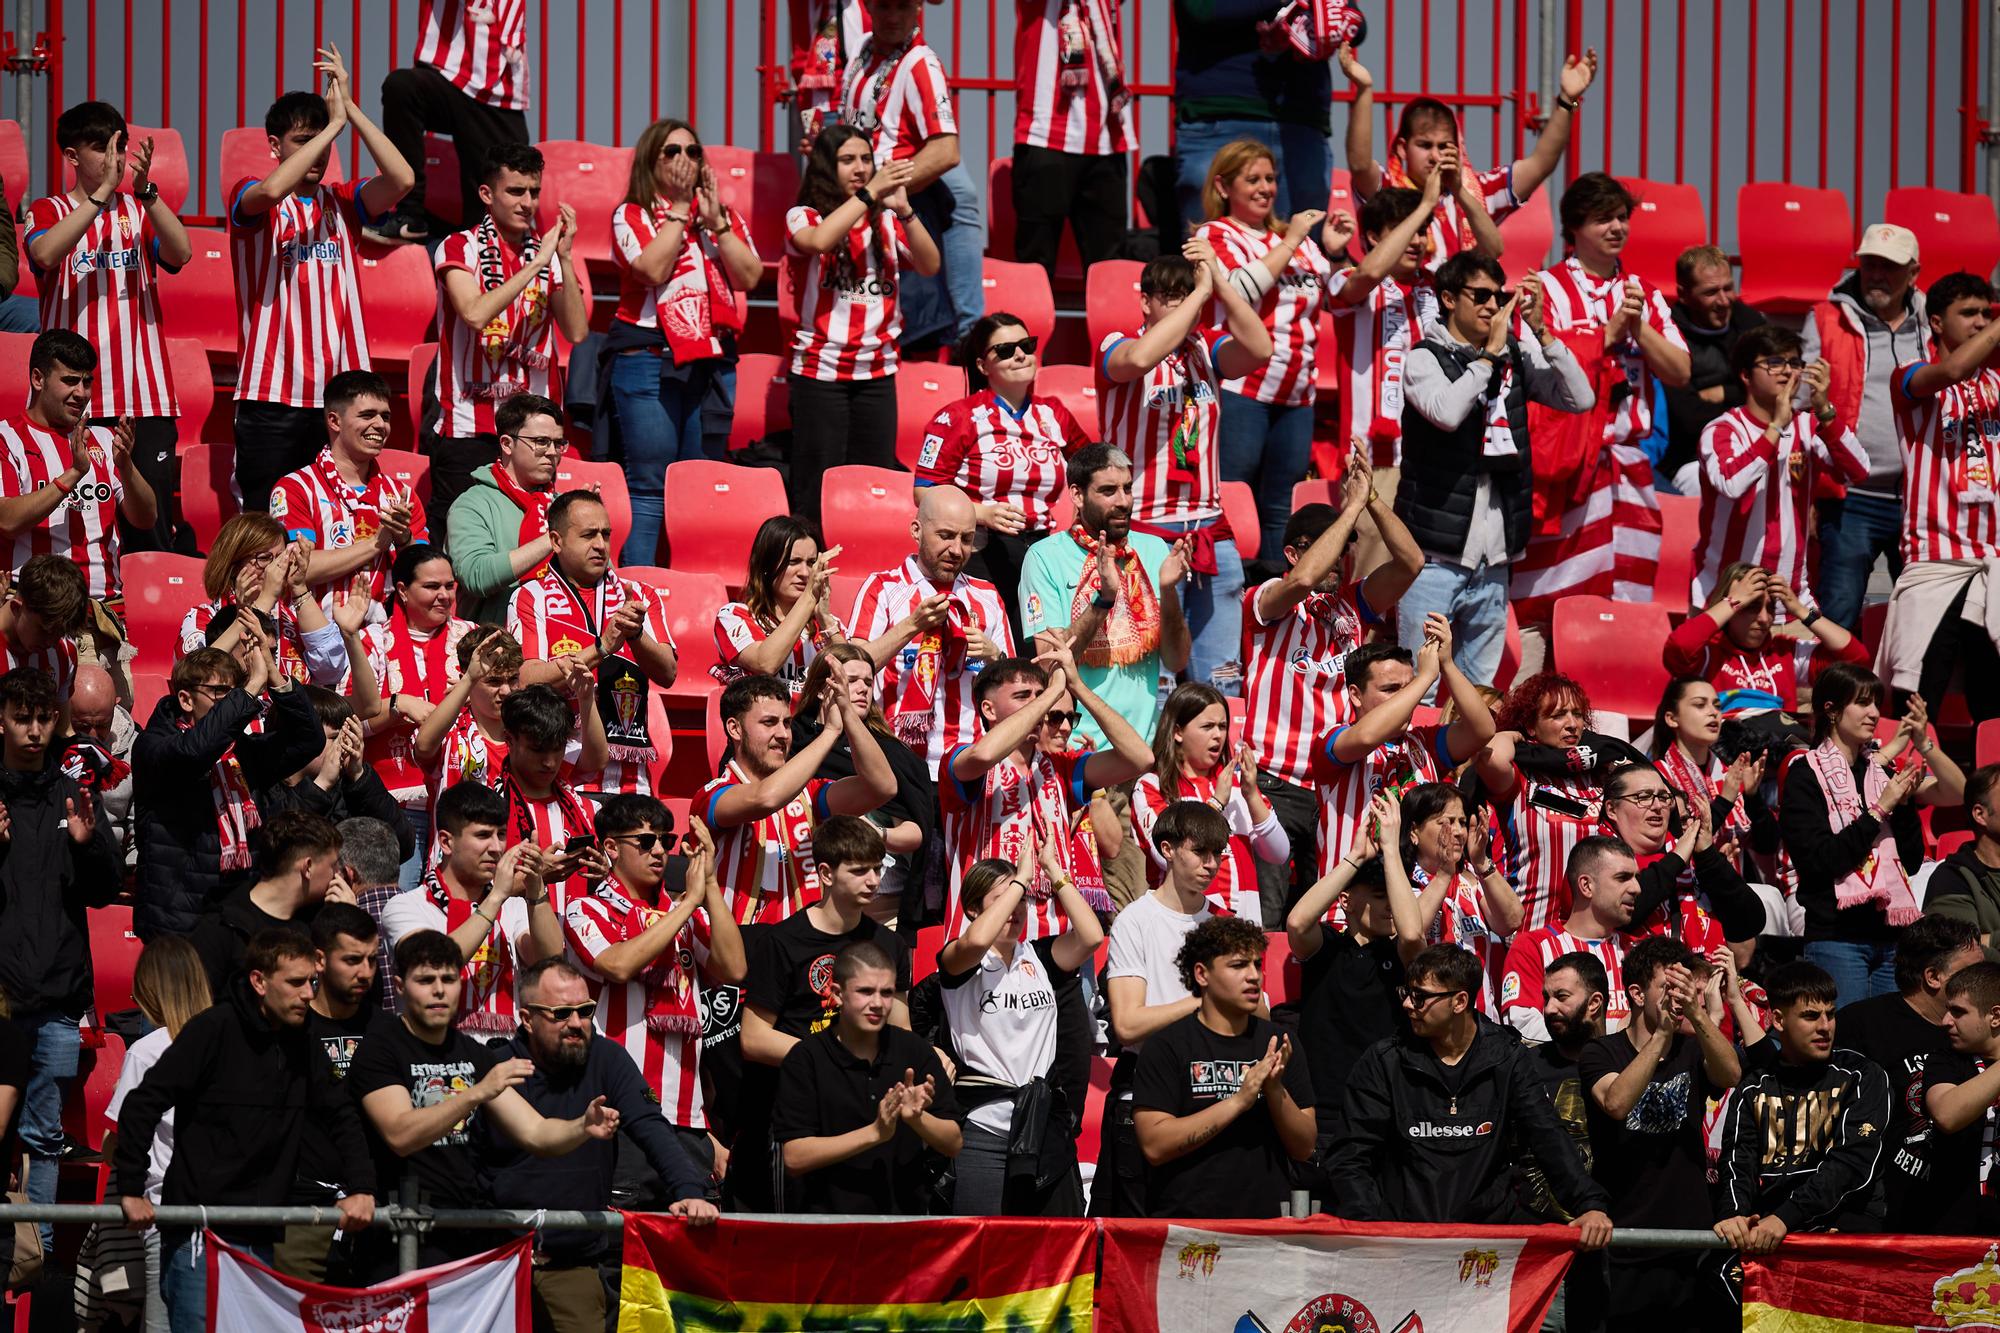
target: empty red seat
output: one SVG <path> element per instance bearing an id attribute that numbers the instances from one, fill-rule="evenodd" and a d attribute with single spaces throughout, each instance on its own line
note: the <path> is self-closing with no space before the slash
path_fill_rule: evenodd
<path id="1" fill-rule="evenodd" d="M 210 549 L 217 533 L 224 522 L 239 512 L 241 508 L 233 477 L 233 443 L 201 443 L 183 444 L 180 450 L 182 471 L 181 482 L 182 517 L 192 530 L 197 548 L 205 552 Z"/>
<path id="2" fill-rule="evenodd" d="M 169 676 L 166 672 L 135 669 L 132 673 L 132 686 L 134 701 L 132 716 L 142 728 L 153 714 L 159 700 L 165 697 L 168 691 Z"/>
<path id="3" fill-rule="evenodd" d="M 704 709 L 704 730 L 707 755 L 711 772 L 719 773 L 729 746 L 729 740 L 717 706 L 712 704 Z M 692 810 L 692 814 L 705 816 L 705 810 Z"/>
<path id="4" fill-rule="evenodd" d="M 834 572 L 829 581 L 828 603 L 834 614 L 851 633 L 858 634 L 865 632 L 867 626 L 856 626 L 852 622 L 861 589 L 870 572 Z M 848 564 L 844 551 L 837 564 Z"/>
<path id="5" fill-rule="evenodd" d="M 1090 346 L 1089 357 L 1093 367 L 1100 359 L 1100 347 L 1106 335 L 1115 331 L 1130 331 L 1138 328 L 1142 320 L 1139 299 L 1138 284 L 1145 265 L 1132 260 L 1107 260 L 1091 266 L 1086 277 L 1085 290 L 1085 315 Z"/>
<path id="6" fill-rule="evenodd" d="M 1653 603 L 1631 603 L 1596 596 L 1574 595 L 1558 599 L 1554 607 L 1552 651 L 1556 668 L 1580 682 L 1597 710 L 1622 714 L 1633 721 L 1650 717 L 1656 710 L 1669 677 L 1656 649 L 1672 631 L 1667 610 Z M 1635 645 L 1646 645 L 1646 651 L 1635 651 Z"/>
<path id="7" fill-rule="evenodd" d="M 0 120 L 0 184 L 4 184 L 4 197 L 8 212 L 17 214 L 30 184 L 29 156 L 24 134 L 18 121 L 10 119 Z M 24 262 L 21 266 L 24 274 L 28 266 Z"/>
<path id="8" fill-rule="evenodd" d="M 788 372 L 789 358 L 778 354 L 750 352 L 741 354 L 736 372 L 736 391 L 729 446 L 732 451 L 742 449 L 779 431 L 788 430 L 791 425 Z"/>
<path id="9" fill-rule="evenodd" d="M 1910 229 L 1918 238 L 1924 283 L 1953 271 L 1965 271 L 1989 279 L 2000 260 L 2000 217 L 1990 196 L 1919 187 L 1902 187 L 1889 190 L 1885 199 L 1884 221 Z"/>
<path id="10" fill-rule="evenodd" d="M 413 348 L 433 339 L 437 297 L 434 270 L 425 248 L 419 245 L 381 246 L 366 242 L 359 247 L 358 287 L 362 297 L 370 361 L 379 369 L 384 364 L 402 364 L 410 358 Z"/>
<path id="11" fill-rule="evenodd" d="M 1308 479 L 1295 483 L 1292 495 L 1292 507 L 1294 512 L 1308 504 L 1321 503 L 1332 505 L 1338 508 L 1339 500 L 1336 484 L 1331 481 L 1319 479 Z"/>
<path id="12" fill-rule="evenodd" d="M 988 221 L 986 253 L 996 259 L 1012 261 L 1018 258 L 1015 242 L 1017 226 L 1012 187 L 1013 165 L 1011 156 L 994 157 L 988 168 L 989 187 L 987 193 Z M 1061 235 L 1054 277 L 1056 282 L 1072 287 L 1084 277 L 1084 269 L 1072 230 L 1066 224 Z"/>
<path id="13" fill-rule="evenodd" d="M 750 468 L 698 458 L 678 460 L 668 465 L 663 476 L 665 528 L 668 539 L 668 566 L 678 572 L 712 574 L 729 587 L 740 586 L 745 576 L 752 539 L 765 519 L 790 512 L 782 475 L 774 468 Z"/>
<path id="14" fill-rule="evenodd" d="M 1094 365 L 1050 365 L 1044 364 L 1038 372 L 1035 388 L 1036 394 L 1056 399 L 1066 407 L 1090 440 L 1101 440 L 1100 398 Z"/>
<path id="15" fill-rule="evenodd" d="M 917 511 L 909 472 L 859 465 L 842 465 L 825 471 L 822 493 L 822 521 L 828 545 L 842 547 L 841 566 L 849 572 L 864 574 L 899 567 L 915 548 L 910 526 Z"/>
<path id="16" fill-rule="evenodd" d="M 0 333 L 0 415 L 13 415 L 25 409 L 30 390 L 29 379 L 29 361 L 36 335 L 28 334 Z"/>
<path id="17" fill-rule="evenodd" d="M 219 153 L 220 181 L 225 194 L 222 203 L 225 214 L 234 202 L 232 193 L 238 184 L 246 180 L 264 178 L 278 162 L 269 145 L 269 137 L 261 126 L 229 128 L 221 136 Z M 329 157 L 322 184 L 337 184 L 344 180 L 342 153 L 336 149 Z"/>
<path id="18" fill-rule="evenodd" d="M 714 636 L 714 613 L 729 599 L 722 579 L 712 574 L 654 567 L 624 569 L 623 574 L 653 590 L 660 599 L 662 612 L 677 649 L 676 683 L 664 692 L 670 702 L 703 704 L 719 687 L 710 670 L 718 661 Z"/>
<path id="19" fill-rule="evenodd" d="M 203 563 L 202 559 L 160 551 L 128 552 L 121 557 L 120 572 L 125 593 L 127 633 L 142 663 L 169 664 L 175 660 L 181 622 L 191 606 L 208 601 L 202 582 Z"/>
<path id="20" fill-rule="evenodd" d="M 552 140 L 536 145 L 544 155 L 545 165 L 537 225 L 542 232 L 556 224 L 559 203 L 568 203 L 577 215 L 578 230 L 571 252 L 578 260 L 600 264 L 612 263 L 611 216 L 624 201 L 633 159 L 633 148 L 610 147 L 574 140 Z"/>
<path id="21" fill-rule="evenodd" d="M 184 446 L 201 440 L 214 405 L 216 389 L 211 368 L 204 350 L 194 339 L 168 337 L 164 343 L 179 409 L 177 426 L 179 442 Z"/>
<path id="22" fill-rule="evenodd" d="M 1020 318 L 1029 332 L 1041 341 L 1040 355 L 1046 357 L 1056 322 L 1055 302 L 1048 275 L 1039 265 L 996 259 L 990 256 L 983 259 L 982 283 L 985 311 L 989 314 L 1003 310 Z"/>
<path id="23" fill-rule="evenodd" d="M 1675 291 L 1675 262 L 1686 248 L 1706 243 L 1708 235 L 1707 219 L 1701 195 L 1693 185 L 1655 181 L 1634 177 L 1619 177 L 1620 181 L 1637 199 L 1621 261 L 1626 272 L 1634 274 L 1668 293 Z"/>
<path id="24" fill-rule="evenodd" d="M 797 157 L 789 152 L 761 152 L 730 145 L 706 145 L 704 158 L 714 173 L 721 201 L 739 211 L 749 223 L 751 241 L 766 265 L 774 264 L 784 255 L 786 213 L 796 200 L 800 176 Z"/>
<path id="25" fill-rule="evenodd" d="M 378 456 L 377 465 L 400 486 L 410 489 L 428 509 L 430 493 L 430 458 L 415 451 L 398 449 L 384 449 Z M 443 533 L 443 515 L 428 515 L 429 525 L 433 541 L 441 540 Z"/>
<path id="26" fill-rule="evenodd" d="M 898 423 L 895 450 L 897 458 L 905 467 L 915 468 L 925 430 L 939 411 L 966 396 L 967 388 L 965 373 L 956 366 L 932 362 L 904 363 L 895 377 Z"/>
<path id="27" fill-rule="evenodd" d="M 612 463 L 586 461 L 567 455 L 559 462 L 553 489 L 556 494 L 573 489 L 595 489 L 606 505 L 613 529 L 612 544 L 614 559 L 632 528 L 633 520 L 629 492 L 622 467 Z"/>
<path id="28" fill-rule="evenodd" d="M 463 223 L 464 203 L 461 197 L 461 162 L 452 137 L 426 132 L 423 143 L 425 196 L 424 205 L 426 212 L 449 224 L 456 225 Z"/>
<path id="29" fill-rule="evenodd" d="M 1854 235 L 1852 216 L 1846 196 L 1838 189 L 1813 189 L 1781 182 L 1749 182 L 1738 188 L 1737 199 L 1737 234 L 1741 265 L 1741 299 L 1766 311 L 1801 312 L 1824 298 L 1852 262 Z"/>
<path id="30" fill-rule="evenodd" d="M 233 361 L 238 354 L 239 322 L 232 265 L 226 233 L 220 229 L 188 228 L 193 258 L 176 273 L 160 272 L 159 279 L 163 330 L 169 338 L 186 338 L 197 342 L 211 359 Z"/>
<path id="31" fill-rule="evenodd" d="M 1690 606 L 1691 583 L 1699 538 L 1702 503 L 1699 497 L 1659 495 L 1662 518 L 1662 535 L 1653 593 L 1654 604 L 1673 615 L 1686 615 Z"/>
<path id="32" fill-rule="evenodd" d="M 1498 225 L 1503 245 L 1502 266 L 1510 281 L 1515 281 L 1545 266 L 1549 260 L 1556 236 L 1548 189 L 1538 191 Z"/>
<path id="33" fill-rule="evenodd" d="M 151 128 L 128 123 L 128 171 L 125 183 L 129 189 L 132 173 L 136 168 L 135 148 L 150 136 L 154 145 L 149 180 L 159 188 L 162 201 L 175 213 L 180 213 L 187 202 L 190 191 L 189 166 L 185 144 L 179 131 L 171 128 Z M 65 158 L 62 173 L 62 188 L 67 191 L 76 184 L 75 171 Z"/>
<path id="34" fill-rule="evenodd" d="M 132 930 L 132 908 L 122 903 L 86 909 L 93 975 L 94 1000 L 99 1026 L 110 1014 L 133 1008 L 132 983 L 137 961 L 143 946 Z"/>
<path id="35" fill-rule="evenodd" d="M 1224 514 L 1229 523 L 1240 558 L 1246 562 L 1257 559 L 1261 544 L 1261 522 L 1255 493 L 1246 482 L 1224 481 L 1221 487 L 1221 503 Z"/>

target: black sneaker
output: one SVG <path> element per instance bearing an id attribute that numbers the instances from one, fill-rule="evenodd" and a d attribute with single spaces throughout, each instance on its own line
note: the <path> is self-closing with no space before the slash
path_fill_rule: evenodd
<path id="1" fill-rule="evenodd" d="M 395 213 L 380 223 L 362 228 L 363 235 L 381 244 L 392 245 L 419 243 L 428 240 L 430 234 L 427 222 L 423 217 Z"/>

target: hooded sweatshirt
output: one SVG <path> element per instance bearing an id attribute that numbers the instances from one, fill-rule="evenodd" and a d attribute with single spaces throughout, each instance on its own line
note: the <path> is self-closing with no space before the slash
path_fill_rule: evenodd
<path id="1" fill-rule="evenodd" d="M 1745 1075 L 1733 1093 L 1724 1122 L 1720 1162 L 1723 1215 L 1775 1215 L 1791 1230 L 1878 1231 L 1884 1218 L 1884 1165 L 1890 1097 L 1888 1078 L 1881 1068 L 1852 1049 L 1836 1047 L 1826 1062 L 1788 1065 L 1779 1058 L 1776 1039 L 1768 1036 L 1745 1052 Z"/>
<path id="2" fill-rule="evenodd" d="M 0 769 L 0 795 L 11 826 L 7 840 L 0 844 L 0 983 L 17 1014 L 50 1011 L 79 1016 L 92 1005 L 94 989 L 86 908 L 108 905 L 121 889 L 123 870 L 110 824 L 99 804 L 92 838 L 80 845 L 70 840 L 66 803 L 96 803 L 96 797 L 60 771 L 60 753 L 51 749 L 46 766 L 34 773 Z"/>
<path id="3" fill-rule="evenodd" d="M 505 625 L 511 594 L 519 581 L 511 569 L 509 557 L 518 545 L 525 512 L 496 485 L 489 467 L 475 469 L 469 488 L 456 497 L 446 517 L 446 548 L 460 586 L 460 615 L 476 623 Z"/>
<path id="4" fill-rule="evenodd" d="M 2000 918 L 2000 870 L 1987 865 L 1976 855 L 1976 844 L 1967 844 L 1954 851 L 1931 874 L 1924 902 L 1925 912 L 1969 922 L 1990 941 L 1984 948 L 1987 961 L 2000 962 Z"/>

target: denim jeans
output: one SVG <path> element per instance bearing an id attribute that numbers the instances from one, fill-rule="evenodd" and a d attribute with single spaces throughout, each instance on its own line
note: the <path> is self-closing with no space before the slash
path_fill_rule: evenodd
<path id="1" fill-rule="evenodd" d="M 1223 480 L 1249 483 L 1256 495 L 1260 526 L 1259 560 L 1273 569 L 1282 567 L 1283 532 L 1292 512 L 1292 489 L 1305 476 L 1310 454 L 1313 410 L 1310 403 L 1292 407 L 1263 403 L 1237 393 L 1223 391 L 1220 406 L 1220 467 Z"/>
<path id="2" fill-rule="evenodd" d="M 399 868 L 399 885 L 405 891 L 415 888 L 423 878 L 431 845 L 432 829 L 428 809 L 413 809 L 405 807 L 402 812 L 414 836 L 414 852 Z"/>
<path id="3" fill-rule="evenodd" d="M 40 331 L 39 301 L 31 297 L 15 295 L 0 301 L 0 332 L 36 334 Z"/>
<path id="4" fill-rule="evenodd" d="M 1191 640 L 1190 660 L 1184 675 L 1187 680 L 1209 684 L 1227 697 L 1242 693 L 1241 635 L 1243 566 L 1234 540 L 1223 540 L 1214 544 L 1218 572 L 1212 576 L 1190 572 L 1180 587 L 1180 597 Z M 1196 522 L 1158 524 L 1162 530 L 1180 534 L 1204 525 Z"/>
<path id="5" fill-rule="evenodd" d="M 1485 565 L 1473 570 L 1426 552 L 1426 564 L 1398 605 L 1398 636 L 1400 645 L 1414 653 L 1422 645 L 1425 616 L 1434 611 L 1451 620 L 1454 640 L 1453 661 L 1473 683 L 1490 685 L 1498 669 L 1505 644 L 1509 567 Z"/>
<path id="6" fill-rule="evenodd" d="M 1181 215 L 1190 225 L 1206 220 L 1201 196 L 1213 158 L 1222 147 L 1240 138 L 1254 138 L 1275 149 L 1279 175 L 1273 210 L 1277 216 L 1288 216 L 1297 209 L 1325 207 L 1330 197 L 1332 157 L 1328 138 L 1313 127 L 1267 120 L 1231 119 L 1181 122 L 1176 126 L 1176 191 Z"/>
<path id="7" fill-rule="evenodd" d="M 983 207 L 979 189 L 963 161 L 939 177 L 953 199 L 953 215 L 939 243 L 943 265 L 941 275 L 947 287 L 955 318 L 954 341 L 967 333 L 984 313 L 983 260 L 986 240 Z"/>
<path id="8" fill-rule="evenodd" d="M 682 373 L 669 356 L 633 353 L 612 357 L 610 387 L 617 419 L 633 521 L 617 563 L 628 565 L 655 565 L 664 514 L 663 488 L 665 467 L 684 455 L 697 456 L 702 438 L 701 407 L 710 370 L 699 361 Z"/>
<path id="9" fill-rule="evenodd" d="M 1865 591 L 1877 556 L 1887 556 L 1892 577 L 1899 576 L 1904 565 L 1900 543 L 1903 517 L 1901 500 L 1851 492 L 1844 499 L 1821 502 L 1818 509 L 1821 550 L 1813 588 L 1820 610 L 1829 618 L 1851 630 L 1858 630 Z"/>
<path id="10" fill-rule="evenodd" d="M 204 1333 L 208 1329 L 207 1310 L 206 1253 L 195 1249 L 198 1231 L 162 1231 L 161 1291 L 172 1333 Z M 272 1258 L 272 1247 L 269 1243 L 237 1246 L 268 1264 Z"/>
<path id="11" fill-rule="evenodd" d="M 31 1203 L 49 1204 L 56 1200 L 58 1163 L 64 1139 L 62 1108 L 66 1087 L 78 1074 L 81 1051 L 78 1018 L 58 1013 L 40 1012 L 16 1016 L 15 1024 L 29 1042 L 32 1070 L 21 1100 L 19 1134 L 30 1160 L 25 1191 Z M 45 1253 L 52 1246 L 53 1226 L 44 1222 L 40 1227 Z"/>
<path id="12" fill-rule="evenodd" d="M 1820 966 L 1833 978 L 1837 988 L 1837 1004 L 1842 1007 L 1861 999 L 1897 993 L 1895 970 L 1895 943 L 1830 940 L 1808 940 L 1802 949 L 1805 960 Z"/>

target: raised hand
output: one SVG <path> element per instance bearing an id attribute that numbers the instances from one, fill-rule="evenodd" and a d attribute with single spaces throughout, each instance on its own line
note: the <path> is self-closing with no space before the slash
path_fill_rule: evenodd
<path id="1" fill-rule="evenodd" d="M 1400 847 L 1401 798 L 1399 794 L 1385 790 L 1376 794 L 1370 802 L 1378 845 L 1385 853 Z"/>
<path id="2" fill-rule="evenodd" d="M 130 416 L 119 416 L 113 432 L 113 442 L 112 459 L 114 468 L 122 472 L 130 463 L 133 450 L 135 446 L 135 428 L 133 420 Z"/>
<path id="3" fill-rule="evenodd" d="M 1035 661 L 1047 664 L 1064 673 L 1064 679 L 1072 682 L 1078 679 L 1078 672 L 1073 653 L 1074 647 L 1073 638 L 1067 630 L 1055 630 L 1049 632 L 1051 647 L 1035 656 Z"/>
<path id="4" fill-rule="evenodd" d="M 1352 440 L 1341 483 L 1341 512 L 1349 512 L 1351 506 L 1365 504 L 1374 485 L 1371 447 L 1367 441 L 1358 436 Z"/>
<path id="5" fill-rule="evenodd" d="M 1766 594 L 1770 576 L 1766 571 L 1760 568 L 1752 568 L 1746 570 L 1730 583 L 1726 596 L 1729 601 L 1745 606 L 1762 599 Z"/>
<path id="6" fill-rule="evenodd" d="M 1327 215 L 1322 229 L 1321 240 L 1322 249 L 1331 258 L 1338 258 L 1347 248 L 1357 233 L 1357 223 L 1353 214 L 1345 210 L 1335 210 Z"/>
<path id="7" fill-rule="evenodd" d="M 1356 57 L 1351 43 L 1342 43 L 1337 52 L 1337 57 L 1340 68 L 1352 87 L 1358 91 L 1371 90 L 1373 86 L 1373 78 L 1367 68 L 1360 63 Z"/>
<path id="8" fill-rule="evenodd" d="M 1809 389 L 1809 404 L 1815 412 L 1822 412 L 1829 405 L 1830 367 L 1824 359 L 1816 359 L 1804 370 L 1803 381 Z"/>
<path id="9" fill-rule="evenodd" d="M 1546 302 L 1541 280 L 1538 274 L 1530 274 L 1517 283 L 1515 303 L 1516 312 L 1522 321 L 1539 339 L 1546 335 Z"/>
<path id="10" fill-rule="evenodd" d="M 1440 670 L 1445 661 L 1449 660 L 1453 647 L 1453 632 L 1450 620 L 1440 613 L 1433 612 L 1426 614 L 1424 630 L 1424 650 L 1436 648 Z"/>
<path id="11" fill-rule="evenodd" d="M 1508 340 L 1512 330 L 1514 315 L 1520 299 L 1519 291 L 1506 293 L 1494 315 L 1488 332 L 1486 350 L 1496 354 L 1504 354 L 1507 350 Z"/>
<path id="12" fill-rule="evenodd" d="M 1114 591 L 1118 585 L 1118 571 L 1107 532 L 1101 530 L 1097 535 L 1098 543 L 1096 553 L 1096 559 L 1101 591 Z"/>
<path id="13" fill-rule="evenodd" d="M 559 258 L 567 262 L 570 257 L 573 244 L 578 228 L 577 218 L 574 209 L 567 203 L 559 203 L 558 208 L 558 219 L 554 241 L 554 251 Z"/>
<path id="14" fill-rule="evenodd" d="M 1644 317 L 1643 289 L 1636 278 L 1627 278 L 1619 307 L 1613 314 L 1606 327 L 1606 347 L 1612 346 L 1624 341 L 1631 336 Z"/>
<path id="15" fill-rule="evenodd" d="M 1907 701 L 1904 713 L 1898 724 L 1897 733 L 1908 740 L 1910 744 L 1920 749 L 1928 743 L 1928 731 L 1929 723 L 1927 706 L 1920 694 L 1912 694 Z"/>
<path id="16" fill-rule="evenodd" d="M 1581 58 L 1573 54 L 1566 58 L 1559 79 L 1560 94 L 1573 99 L 1580 97 L 1591 85 L 1597 73 L 1599 61 L 1595 48 L 1588 48 Z"/>
<path id="17" fill-rule="evenodd" d="M 906 190 L 912 178 L 913 168 L 911 159 L 883 164 L 878 168 L 866 187 L 869 193 L 875 197 L 878 203 L 883 202 L 885 195 L 897 190 Z"/>
<path id="18" fill-rule="evenodd" d="M 1324 210 L 1306 208 L 1294 213 L 1288 221 L 1284 239 L 1295 247 L 1307 239 L 1326 217 Z"/>
<path id="19" fill-rule="evenodd" d="M 91 428 L 87 418 L 81 418 L 70 432 L 68 441 L 71 465 L 86 476 L 91 472 L 94 464 L 94 457 L 91 451 Z"/>
<path id="20" fill-rule="evenodd" d="M 324 94 L 332 122 L 337 125 L 345 123 L 350 105 L 349 76 L 338 47 L 330 43 L 317 51 L 313 68 L 326 76 L 326 88 Z"/>
<path id="21" fill-rule="evenodd" d="M 1280 1057 L 1279 1037 L 1271 1037 L 1265 1055 L 1244 1071 L 1238 1094 L 1253 1103 L 1261 1097 L 1266 1083 L 1277 1070 Z"/>
<path id="22" fill-rule="evenodd" d="M 1880 805 L 1885 814 L 1900 805 L 1916 791 L 1927 775 L 1925 766 L 1920 760 L 1902 768 L 1889 780 L 1880 798 Z"/>
<path id="23" fill-rule="evenodd" d="M 1178 586 L 1188 572 L 1191 549 L 1190 543 L 1186 535 L 1176 538 L 1170 549 L 1168 556 L 1163 560 L 1159 570 L 1159 582 L 1161 589 Z"/>
<path id="24" fill-rule="evenodd" d="M 288 544 L 284 552 L 276 563 L 280 565 L 284 593 L 288 601 L 295 601 L 308 594 L 307 565 L 310 548 L 303 540 L 295 540 Z"/>
<path id="25" fill-rule="evenodd" d="M 1433 174 L 1440 178 L 1440 191 L 1456 196 L 1466 184 L 1467 179 L 1463 169 L 1459 146 L 1454 143 L 1445 145 L 1439 149 L 1437 167 Z"/>
<path id="26" fill-rule="evenodd" d="M 699 170 L 693 158 L 683 151 L 669 160 L 666 167 L 664 186 L 669 198 L 686 199 L 691 198 L 699 178 Z"/>
<path id="27" fill-rule="evenodd" d="M 334 605 L 330 618 L 346 637 L 358 634 L 366 619 L 372 603 L 370 578 L 364 574 L 355 576 L 347 588 L 338 590 L 334 593 Z"/>
<path id="28" fill-rule="evenodd" d="M 534 1072 L 533 1061 L 523 1058 L 513 1058 L 499 1061 L 477 1082 L 472 1091 L 480 1102 L 489 1102 L 506 1090 L 516 1087 Z"/>
<path id="29" fill-rule="evenodd" d="M 589 1137 L 599 1140 L 610 1140 L 617 1134 L 620 1118 L 617 1108 L 610 1106 L 604 1096 L 599 1095 L 590 1102 L 583 1118 L 583 1128 Z"/>

